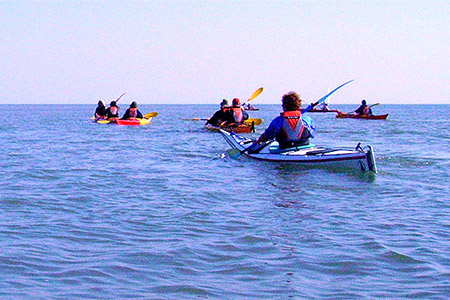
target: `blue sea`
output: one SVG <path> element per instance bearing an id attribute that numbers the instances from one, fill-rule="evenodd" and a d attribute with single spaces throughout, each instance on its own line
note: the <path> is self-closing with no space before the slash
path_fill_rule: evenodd
<path id="1" fill-rule="evenodd" d="M 1 151 L 0 158 L 0 299 L 449 299 L 450 295 L 450 105 L 380 105 L 373 108 L 375 114 L 389 113 L 387 120 L 336 119 L 333 113 L 310 113 L 317 127 L 316 145 L 331 147 L 355 147 L 358 142 L 372 145 L 377 159 L 378 174 L 335 169 L 307 168 L 228 157 L 225 152 L 230 149 L 220 134 L 204 130 L 203 122 L 183 119 L 210 117 L 219 105 L 140 105 L 143 114 L 155 111 L 160 114 L 147 126 L 123 126 L 94 124 L 90 119 L 95 109 L 94 105 L 1 105 L 0 128 Z M 280 105 L 256 105 L 261 111 L 250 111 L 250 118 L 262 118 L 264 122 L 251 137 L 257 137 L 281 109 Z M 352 111 L 356 106 L 336 105 L 341 111 Z"/>

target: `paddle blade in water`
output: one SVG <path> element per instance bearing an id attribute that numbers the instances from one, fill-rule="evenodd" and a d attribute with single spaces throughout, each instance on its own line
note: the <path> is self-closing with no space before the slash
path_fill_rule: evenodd
<path id="1" fill-rule="evenodd" d="M 251 125 L 254 121 L 254 125 L 261 125 L 263 121 L 261 120 L 263 119 L 259 119 L 258 118 L 254 119 L 248 119 L 243 122 L 245 123 L 249 125 Z"/>
<path id="2" fill-rule="evenodd" d="M 143 116 L 148 119 L 148 118 L 153 117 L 155 117 L 159 114 L 156 112 L 153 112 L 149 113 Z"/>
<path id="3" fill-rule="evenodd" d="M 227 156 L 228 156 L 235 159 L 239 157 L 242 153 L 237 149 L 233 148 L 234 149 L 230 149 L 226 151 Z"/>

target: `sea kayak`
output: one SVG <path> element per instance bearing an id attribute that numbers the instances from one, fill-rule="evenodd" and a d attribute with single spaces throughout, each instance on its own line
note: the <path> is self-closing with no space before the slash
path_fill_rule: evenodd
<path id="1" fill-rule="evenodd" d="M 95 121 L 100 124 L 108 124 L 125 125 L 138 126 L 142 125 L 146 125 L 150 123 L 152 119 L 152 117 L 148 118 L 143 118 L 122 120 L 122 119 L 101 120 L 99 120 Z"/>
<path id="2" fill-rule="evenodd" d="M 123 119 L 117 119 L 116 122 L 117 125 L 128 125 L 132 126 L 147 125 L 150 123 L 152 118 L 150 117 L 151 118 L 146 119 L 148 118 L 129 119 L 121 120 Z"/>
<path id="3" fill-rule="evenodd" d="M 381 120 L 385 120 L 388 116 L 388 114 L 378 115 L 359 115 L 343 113 L 338 113 L 336 116 L 336 118 L 345 118 L 364 119 Z"/>
<path id="4" fill-rule="evenodd" d="M 244 155 L 249 158 L 263 161 L 276 162 L 296 163 L 296 164 L 308 167 L 318 167 L 347 168 L 356 169 L 362 171 L 368 171 L 377 172 L 373 147 L 369 145 L 363 148 L 358 144 L 355 149 L 334 149 L 318 147 L 311 144 L 299 147 L 287 149 L 279 150 L 278 142 L 274 141 L 268 143 L 257 153 L 249 153 L 245 150 L 252 145 L 253 140 L 241 136 L 232 132 L 232 133 L 222 130 L 220 132 L 228 144 L 232 147 L 235 152 L 229 156 Z"/>
<path id="5" fill-rule="evenodd" d="M 254 123 L 250 124 L 245 124 L 247 123 L 237 125 L 227 126 L 214 126 L 208 123 L 205 126 L 206 129 L 212 131 L 217 131 L 215 132 L 222 130 L 229 132 L 242 133 L 252 133 L 255 131 L 254 127 Z"/>
<path id="6" fill-rule="evenodd" d="M 341 111 L 337 109 L 331 109 L 327 110 L 321 109 L 316 109 L 314 108 L 310 110 L 307 112 L 326 113 L 330 112 L 337 113 L 341 113 Z"/>

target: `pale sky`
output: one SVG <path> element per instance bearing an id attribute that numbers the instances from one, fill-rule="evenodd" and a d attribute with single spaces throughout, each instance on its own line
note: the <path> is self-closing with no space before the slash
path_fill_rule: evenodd
<path id="1" fill-rule="evenodd" d="M 359 104 L 362 98 L 370 103 L 395 104 L 450 104 L 450 1 L 267 1 L 263 0 L 245 1 L 4 1 L 0 3 L 0 104 L 95 104 L 101 98 L 110 101 L 126 91 L 125 103 L 135 99 L 140 104 L 217 104 L 224 98 L 248 99 L 257 88 L 264 87 L 264 91 L 252 104 L 279 104 L 282 94 L 292 90 L 297 91 L 307 103 L 315 101 L 332 89 L 351 79 L 356 80 L 334 93 L 330 103 L 343 104 Z"/>

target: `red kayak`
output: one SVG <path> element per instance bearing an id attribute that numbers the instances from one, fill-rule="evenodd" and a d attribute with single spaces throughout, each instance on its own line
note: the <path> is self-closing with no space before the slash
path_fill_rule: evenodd
<path id="1" fill-rule="evenodd" d="M 336 118 L 345 118 L 364 119 L 381 120 L 385 120 L 388 116 L 388 114 L 378 115 L 361 115 L 342 113 L 338 113 L 336 116 Z"/>
<path id="2" fill-rule="evenodd" d="M 316 109 L 314 108 L 308 111 L 309 112 L 325 113 L 329 112 L 340 113 L 341 113 L 341 111 L 337 109 L 330 109 L 326 110 L 322 109 Z"/>
<path id="3" fill-rule="evenodd" d="M 145 125 L 149 124 L 152 118 L 147 119 L 143 118 L 140 118 L 136 119 L 127 119 L 121 120 L 123 119 L 117 119 L 116 122 L 117 125 L 129 125 L 134 126 Z"/>

